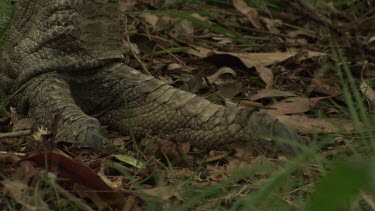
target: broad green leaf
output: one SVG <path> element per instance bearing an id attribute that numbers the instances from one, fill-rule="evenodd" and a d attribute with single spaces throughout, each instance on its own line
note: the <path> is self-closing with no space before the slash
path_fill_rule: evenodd
<path id="1" fill-rule="evenodd" d="M 363 190 L 367 187 L 373 187 L 374 179 L 375 163 L 364 159 L 358 160 L 341 159 L 341 160 L 332 165 L 332 169 L 318 182 L 315 193 L 313 192 L 307 206 L 307 211 L 336 210 L 349 207 L 353 199 Z"/>
<path id="2" fill-rule="evenodd" d="M 127 155 L 120 154 L 118 155 L 113 155 L 113 157 L 120 161 L 121 161 L 137 168 L 142 168 L 144 165 L 144 163 L 132 157 Z"/>

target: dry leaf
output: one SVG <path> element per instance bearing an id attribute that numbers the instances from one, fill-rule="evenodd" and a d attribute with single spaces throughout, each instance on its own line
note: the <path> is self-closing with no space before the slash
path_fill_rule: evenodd
<path id="1" fill-rule="evenodd" d="M 6 179 L 1 182 L 4 188 L 3 191 L 12 198 L 18 203 L 22 205 L 25 210 L 49 210 L 47 205 L 44 201 L 40 200 L 36 201 L 34 196 L 32 195 L 33 189 L 26 184 L 22 181 L 16 181 L 18 180 L 13 181 L 8 179 Z"/>
<path id="2" fill-rule="evenodd" d="M 119 0 L 119 5 L 120 11 L 124 12 L 129 11 L 131 11 L 133 9 L 137 2 L 136 0 L 121 0 L 120 2 Z"/>
<path id="3" fill-rule="evenodd" d="M 175 197 L 178 199 L 182 200 L 182 199 L 179 193 L 180 189 L 180 187 L 176 186 L 161 186 L 159 187 L 158 187 L 150 189 L 143 189 L 142 191 L 144 194 L 160 198 L 160 199 L 167 200 L 171 198 L 171 197 Z"/>
<path id="4" fill-rule="evenodd" d="M 256 70 L 259 74 L 260 78 L 266 83 L 266 88 L 272 87 L 274 78 L 272 70 L 268 68 L 263 66 L 257 65 L 256 67 L 255 65 Z"/>
<path id="5" fill-rule="evenodd" d="M 256 66 L 267 66 L 279 63 L 288 59 L 298 54 L 301 54 L 301 52 L 281 52 L 259 53 L 239 53 L 225 52 L 207 49 L 205 48 L 198 47 L 194 49 L 191 48 L 187 50 L 187 53 L 201 58 L 205 58 L 216 55 L 227 55 L 235 57 L 239 59 L 246 67 L 250 68 Z M 305 59 L 313 57 L 324 56 L 328 54 L 314 51 L 305 51 L 301 59 Z"/>
<path id="6" fill-rule="evenodd" d="M 78 162 L 58 153 L 53 152 L 43 153 L 36 154 L 25 159 L 21 162 L 30 161 L 34 162 L 38 166 L 47 169 L 57 175 L 58 177 L 67 179 L 69 181 L 82 186 L 89 188 L 92 194 L 96 194 L 103 202 L 107 202 L 113 209 L 122 209 L 126 203 L 126 198 L 120 193 L 116 191 L 111 187 L 106 184 L 94 171 Z"/>
<path id="7" fill-rule="evenodd" d="M 289 114 L 302 113 L 306 112 L 310 110 L 312 106 L 309 98 L 299 97 L 292 97 L 275 103 L 270 105 L 270 107 L 274 108 L 278 112 L 284 114 Z"/>
<path id="8" fill-rule="evenodd" d="M 136 43 L 123 42 L 125 43 L 123 43 L 123 47 L 126 53 L 127 52 L 133 52 L 138 55 L 139 53 L 140 55 L 141 51 Z"/>
<path id="9" fill-rule="evenodd" d="M 256 94 L 252 95 L 250 98 L 251 101 L 255 101 L 259 99 L 267 98 L 280 97 L 288 97 L 297 96 L 297 95 L 291 92 L 282 91 L 277 89 L 260 89 L 262 90 L 258 90 Z"/>
<path id="10" fill-rule="evenodd" d="M 158 28 L 156 29 L 162 30 L 160 29 L 168 28 L 175 22 L 175 18 L 171 17 L 173 16 L 166 15 L 161 17 L 160 17 L 156 27 Z"/>
<path id="11" fill-rule="evenodd" d="M 221 67 L 218 71 L 211 75 L 207 77 L 207 81 L 208 80 L 210 84 L 220 85 L 224 83 L 224 81 L 218 81 L 219 77 L 225 74 L 229 74 L 233 76 L 233 77 L 237 77 L 237 74 L 232 68 L 228 67 Z M 204 81 L 205 86 L 207 86 L 207 85 Z"/>
<path id="12" fill-rule="evenodd" d="M 144 19 L 144 20 L 154 28 L 158 27 L 157 26 L 158 20 L 159 22 L 159 17 L 155 15 L 147 13 L 143 13 L 145 14 L 141 14 L 140 17 Z"/>
<path id="13" fill-rule="evenodd" d="M 174 34 L 182 36 L 189 36 L 193 34 L 194 34 L 194 26 L 192 22 L 187 20 L 183 20 L 176 24 L 172 30 Z"/>
<path id="14" fill-rule="evenodd" d="M 238 82 L 233 82 L 235 83 L 228 83 L 221 85 L 216 93 L 218 95 L 224 98 L 230 99 L 239 94 L 242 89 L 243 86 L 242 83 Z"/>
<path id="15" fill-rule="evenodd" d="M 28 130 L 32 128 L 33 124 L 33 123 L 32 119 L 28 118 L 22 118 L 24 119 L 17 120 L 14 124 L 12 130 L 13 131 Z"/>
<path id="16" fill-rule="evenodd" d="M 361 85 L 360 83 L 360 88 L 361 92 L 365 95 L 367 99 L 369 99 L 370 102 L 374 110 L 375 108 L 375 92 L 373 88 L 367 84 L 366 80 L 362 80 Z"/>
<path id="17" fill-rule="evenodd" d="M 294 97 L 288 98 L 279 102 L 274 103 L 269 106 L 270 107 L 274 108 L 278 112 L 284 114 L 290 114 L 303 113 L 309 111 L 313 107 L 321 100 L 322 100 L 333 97 L 335 96 L 329 96 L 327 97 L 306 98 L 304 97 Z"/>
<path id="18" fill-rule="evenodd" d="M 256 66 L 266 66 L 275 64 L 283 61 L 297 54 L 296 52 L 287 52 L 281 53 L 283 52 L 269 53 L 237 53 L 225 52 L 207 49 L 198 47 L 198 48 L 193 49 L 191 48 L 187 50 L 187 53 L 202 58 L 206 58 L 210 56 L 217 55 L 227 55 L 235 57 L 239 59 L 246 67 L 250 68 Z"/>
<path id="19" fill-rule="evenodd" d="M 241 0 L 233 0 L 233 6 L 240 12 L 248 18 L 251 23 L 256 29 L 260 29 L 261 28 L 261 24 L 259 18 L 259 16 L 257 10 L 253 8 L 248 6 L 245 1 Z"/>
<path id="20" fill-rule="evenodd" d="M 277 34 L 281 32 L 276 28 L 283 26 L 283 22 L 279 19 L 271 19 L 263 17 L 262 20 L 265 24 L 267 29 L 271 32 Z"/>
<path id="21" fill-rule="evenodd" d="M 195 18 L 203 21 L 207 21 L 209 18 L 205 16 L 201 16 L 201 15 L 197 13 L 192 13 L 194 14 L 189 15 Z"/>
<path id="22" fill-rule="evenodd" d="M 217 151 L 212 150 L 209 152 L 209 156 L 206 159 L 205 161 L 206 163 L 214 161 L 220 160 L 228 156 L 229 154 L 229 152 L 223 151 Z"/>
<path id="23" fill-rule="evenodd" d="M 302 36 L 315 37 L 313 33 L 314 32 L 309 31 L 305 29 L 296 29 L 298 30 L 291 31 L 287 31 L 287 34 L 291 37 L 295 38 L 299 36 Z"/>
<path id="24" fill-rule="evenodd" d="M 292 128 L 296 131 L 300 133 L 333 133 L 337 132 L 352 133 L 354 130 L 354 126 L 352 121 L 344 119 L 340 119 L 332 118 L 323 119 L 311 118 L 305 115 L 295 115 L 291 116 L 282 114 L 271 110 L 263 110 L 266 112 L 276 117 L 279 121 Z"/>

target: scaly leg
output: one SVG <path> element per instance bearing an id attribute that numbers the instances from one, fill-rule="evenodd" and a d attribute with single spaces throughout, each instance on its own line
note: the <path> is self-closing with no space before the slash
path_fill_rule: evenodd
<path id="1" fill-rule="evenodd" d="M 15 102 L 19 102 L 18 107 L 23 113 L 27 113 L 35 122 L 35 127 L 40 127 L 42 126 L 54 132 L 56 140 L 54 141 L 60 141 L 74 143 L 78 143 L 82 146 L 90 147 L 96 149 L 100 149 L 103 144 L 99 136 L 100 124 L 98 120 L 85 114 L 75 103 L 71 95 L 69 85 L 65 79 L 60 75 L 56 73 L 52 73 L 42 75 L 28 82 L 23 90 L 16 97 Z"/>
<path id="2" fill-rule="evenodd" d="M 97 111 L 107 111 L 99 119 L 103 124 L 107 124 L 115 129 L 127 134 L 131 131 L 137 136 L 143 136 L 150 133 L 175 141 L 191 141 L 194 146 L 202 148 L 239 141 L 256 141 L 262 139 L 270 140 L 278 137 L 289 140 L 298 140 L 298 135 L 291 131 L 273 117 L 265 113 L 253 109 L 227 108 L 212 103 L 191 93 L 176 89 L 153 77 L 145 75 L 125 65 L 117 64 L 117 66 L 105 68 L 95 76 L 86 88 L 80 95 L 89 97 L 84 101 L 91 106 L 81 106 L 91 113 Z"/>

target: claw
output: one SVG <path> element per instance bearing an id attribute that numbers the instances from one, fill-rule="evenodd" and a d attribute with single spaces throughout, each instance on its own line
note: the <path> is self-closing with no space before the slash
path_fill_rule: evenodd
<path id="1" fill-rule="evenodd" d="M 297 150 L 294 146 L 293 142 L 300 142 L 301 140 L 300 136 L 294 131 L 283 124 L 273 116 L 267 113 L 263 112 L 254 112 L 251 117 L 248 126 L 253 134 L 255 134 L 255 137 L 268 141 L 274 141 L 275 145 L 275 150 L 285 152 L 289 154 L 294 154 Z"/>
<path id="2" fill-rule="evenodd" d="M 103 139 L 102 139 L 100 134 L 97 129 L 98 128 L 87 128 L 79 134 L 78 139 L 79 143 L 81 143 L 83 147 L 88 147 L 94 150 L 99 152 L 100 151 L 103 149 L 104 143 Z"/>

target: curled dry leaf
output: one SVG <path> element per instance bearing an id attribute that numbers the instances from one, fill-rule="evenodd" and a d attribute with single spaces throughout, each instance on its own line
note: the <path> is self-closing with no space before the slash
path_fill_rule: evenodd
<path id="1" fill-rule="evenodd" d="M 261 24 L 259 18 L 259 16 L 257 10 L 253 8 L 248 6 L 244 0 L 233 0 L 233 6 L 240 12 L 248 18 L 248 19 L 251 23 L 256 29 L 260 29 L 261 28 Z"/>
<path id="2" fill-rule="evenodd" d="M 225 82 L 221 81 L 219 83 L 218 79 L 221 78 L 219 77 L 225 74 L 229 74 L 233 76 L 233 77 L 237 77 L 237 74 L 232 68 L 228 67 L 221 67 L 218 71 L 211 75 L 207 77 L 208 82 L 211 84 L 220 85 L 224 83 Z M 206 85 L 207 87 L 207 84 Z"/>

